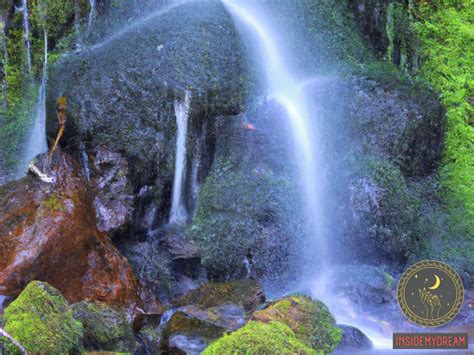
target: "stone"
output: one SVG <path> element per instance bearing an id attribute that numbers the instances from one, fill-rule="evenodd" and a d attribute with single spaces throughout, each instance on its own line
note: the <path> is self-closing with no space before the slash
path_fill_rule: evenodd
<path id="1" fill-rule="evenodd" d="M 31 280 L 45 281 L 59 290 L 69 302 L 74 303 L 82 300 L 97 301 L 119 305 L 131 310 L 139 308 L 146 310 L 140 296 L 140 286 L 128 262 L 118 251 L 104 233 L 97 229 L 92 197 L 81 174 L 78 164 L 65 153 L 57 152 L 53 160 L 52 172 L 58 181 L 53 185 L 43 183 L 36 178 L 29 176 L 0 188 L 0 294 L 16 297 Z M 162 312 L 161 304 L 156 300 L 149 305 L 155 305 L 155 312 Z"/>
<path id="2" fill-rule="evenodd" d="M 289 296 L 270 303 L 267 308 L 256 312 L 252 315 L 252 320 L 267 323 L 277 321 L 285 324 L 293 330 L 296 337 L 315 350 L 325 353 L 331 353 L 339 343 L 342 333 L 336 326 L 334 318 L 327 308 L 322 302 L 314 300 L 306 296 Z"/>
<path id="3" fill-rule="evenodd" d="M 198 288 L 189 292 L 178 299 L 174 302 L 176 306 L 195 305 L 201 308 L 208 308 L 230 304 L 234 304 L 243 307 L 246 312 L 252 312 L 265 301 L 265 296 L 261 287 L 258 282 L 252 279 L 242 279 L 225 282 L 210 282 L 202 285 Z"/>
<path id="4" fill-rule="evenodd" d="M 4 320 L 4 328 L 12 337 L 18 341 L 31 353 L 58 354 L 80 352 L 82 348 L 83 327 L 80 321 L 74 319 L 72 310 L 68 303 L 58 290 L 44 282 L 32 281 L 15 300 L 5 309 Z"/>
<path id="5" fill-rule="evenodd" d="M 369 338 L 360 330 L 358 328 L 346 325 L 337 325 L 342 331 L 342 337 L 340 342 L 335 351 L 343 350 L 341 351 L 347 351 L 368 350 L 372 349 L 373 345 Z"/>
<path id="6" fill-rule="evenodd" d="M 83 324 L 84 330 L 84 335 L 83 344 L 85 349 L 89 351 L 101 351 L 126 352 L 133 353 L 137 346 L 131 324 L 126 313 L 122 310 L 107 305 L 102 303 L 91 303 L 83 301 L 72 305 L 73 316 Z"/>
<path id="7" fill-rule="evenodd" d="M 134 199 L 132 187 L 128 179 L 129 170 L 127 161 L 119 152 L 113 151 L 103 146 L 94 147 L 91 159 L 91 181 L 95 191 L 94 205 L 96 213 L 97 223 L 98 229 L 103 232 L 114 232 L 125 229 L 131 218 L 133 211 L 133 205 Z"/>

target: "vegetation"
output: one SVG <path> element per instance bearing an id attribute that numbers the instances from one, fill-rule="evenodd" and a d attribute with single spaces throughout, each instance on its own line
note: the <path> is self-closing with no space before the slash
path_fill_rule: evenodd
<path id="1" fill-rule="evenodd" d="M 31 353 L 63 354 L 81 350 L 82 346 L 83 327 L 81 323 L 73 318 L 73 313 L 64 297 L 54 288 L 45 283 L 37 281 L 32 281 L 25 289 L 16 300 L 9 305 L 5 310 L 4 321 L 4 327 L 5 331 L 18 341 Z M 13 353 L 19 350 L 15 348 L 8 348 Z"/>
<path id="2" fill-rule="evenodd" d="M 321 353 L 328 354 L 332 352 L 338 344 L 342 336 L 341 331 L 336 325 L 333 317 L 326 306 L 322 302 L 313 300 L 306 296 L 290 296 L 275 302 L 265 309 L 254 314 L 253 319 L 265 322 L 276 321 L 286 324 L 294 331 L 296 337 L 301 340 L 309 346 Z"/>
<path id="3" fill-rule="evenodd" d="M 224 335 L 223 337 L 212 343 L 204 350 L 203 355 L 238 354 L 244 354 L 248 355 L 253 354 L 265 355 L 282 354 L 304 354 L 308 355 L 319 354 L 323 354 L 323 352 L 318 353 L 296 337 L 294 332 L 286 325 L 277 321 L 266 323 L 251 321 L 242 328 L 228 335 Z"/>
<path id="4" fill-rule="evenodd" d="M 447 123 L 444 156 L 439 172 L 443 188 L 443 195 L 449 211 L 452 233 L 474 235 L 474 133 L 473 102 L 474 68 L 472 64 L 474 60 L 474 4 L 472 0 L 466 1 L 447 1 L 431 3 L 427 2 L 420 3 L 415 12 L 418 20 L 414 26 L 420 41 L 419 53 L 422 59 L 422 63 L 418 75 L 427 80 L 434 88 L 440 92 L 441 99 L 446 108 Z"/>

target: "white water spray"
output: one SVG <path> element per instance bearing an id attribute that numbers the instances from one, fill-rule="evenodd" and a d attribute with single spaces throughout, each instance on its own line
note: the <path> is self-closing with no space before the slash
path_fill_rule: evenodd
<path id="1" fill-rule="evenodd" d="M 190 107 L 191 97 L 190 91 L 186 90 L 185 97 L 183 101 L 176 99 L 174 103 L 174 107 L 177 125 L 177 132 L 176 153 L 174 178 L 172 192 L 172 203 L 169 221 L 171 223 L 178 223 L 185 222 L 187 217 L 187 213 L 183 203 L 183 184 L 185 175 L 186 153 L 186 143 L 188 120 Z"/>
<path id="2" fill-rule="evenodd" d="M 22 4 L 23 20 L 24 33 L 26 50 L 27 50 L 27 55 L 28 73 L 31 78 L 32 70 L 31 47 L 30 37 L 29 16 L 28 4 L 28 0 L 23 0 Z"/>
<path id="3" fill-rule="evenodd" d="M 292 136 L 297 152 L 295 159 L 299 162 L 299 166 L 304 192 L 305 203 L 312 225 L 312 235 L 314 247 L 317 251 L 320 267 L 325 269 L 327 262 L 327 249 L 323 227 L 323 219 L 321 195 L 322 184 L 319 158 L 315 151 L 318 142 L 318 138 L 311 121 L 310 108 L 300 84 L 296 77 L 292 74 L 289 67 L 283 60 L 284 56 L 278 47 L 275 38 L 263 19 L 250 2 L 239 2 L 224 0 L 224 4 L 231 14 L 239 21 L 246 25 L 254 34 L 254 39 L 258 45 L 265 70 L 266 83 L 268 91 L 268 98 L 275 101 L 286 110 L 292 129 Z"/>
<path id="4" fill-rule="evenodd" d="M 23 160 L 25 166 L 35 157 L 39 154 L 46 152 L 48 150 L 46 138 L 46 90 L 47 78 L 48 56 L 48 41 L 47 34 L 45 31 L 44 36 L 44 52 L 43 75 L 38 94 L 38 97 L 34 112 L 34 117 L 33 126 L 30 132 L 30 135 L 27 141 L 27 148 Z"/>
<path id="5" fill-rule="evenodd" d="M 112 35 L 101 42 L 96 44 L 88 49 L 92 50 L 96 50 L 101 48 L 107 45 L 115 40 L 136 29 L 144 25 L 150 21 L 155 19 L 171 11 L 177 7 L 189 2 L 191 0 L 181 0 L 154 12 L 140 20 L 135 22 L 128 26 L 116 32 Z"/>
<path id="6" fill-rule="evenodd" d="M 266 82 L 269 98 L 280 104 L 286 111 L 291 124 L 293 139 L 298 154 L 296 158 L 300 164 L 301 177 L 304 188 L 303 192 L 309 216 L 312 220 L 312 243 L 317 252 L 316 257 L 320 260 L 319 269 L 315 273 L 318 277 L 318 281 L 311 284 L 312 296 L 320 299 L 326 303 L 334 314 L 338 322 L 358 327 L 370 338 L 377 349 L 386 348 L 391 343 L 391 339 L 356 321 L 358 315 L 354 313 L 353 317 L 347 314 L 349 308 L 340 306 L 327 285 L 330 278 L 329 254 L 326 241 L 327 237 L 322 199 L 324 180 L 322 169 L 319 137 L 317 133 L 317 117 L 312 117 L 312 113 L 317 112 L 317 107 L 311 106 L 305 94 L 305 90 L 314 85 L 321 85 L 328 78 L 318 77 L 306 78 L 298 80 L 284 60 L 292 53 L 284 52 L 279 48 L 276 33 L 272 32 L 272 28 L 266 20 L 268 15 L 254 7 L 255 3 L 244 1 L 223 0 L 224 5 L 234 17 L 252 31 L 254 40 L 259 50 L 259 59 L 262 63 L 265 71 Z"/>

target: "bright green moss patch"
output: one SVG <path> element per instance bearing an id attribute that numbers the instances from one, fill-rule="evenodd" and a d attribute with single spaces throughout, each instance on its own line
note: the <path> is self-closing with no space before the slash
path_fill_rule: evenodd
<path id="1" fill-rule="evenodd" d="M 251 321 L 242 328 L 213 342 L 202 354 L 206 355 L 237 354 L 257 354 L 261 355 L 286 354 L 324 354 L 321 352 L 318 353 L 296 337 L 294 332 L 285 324 L 275 321 L 266 323 Z"/>
<path id="2" fill-rule="evenodd" d="M 434 88 L 440 92 L 442 101 L 447 110 L 447 127 L 443 165 L 439 172 L 441 176 L 445 199 L 449 212 L 452 232 L 472 235 L 474 231 L 474 131 L 473 104 L 472 99 L 474 92 L 474 22 L 474 2 L 470 0 L 465 2 L 445 2 L 441 4 L 420 6 L 417 10 L 417 16 L 419 20 L 415 25 L 415 29 L 420 41 L 420 54 L 423 60 L 420 69 L 419 75 L 427 80 Z"/>
<path id="3" fill-rule="evenodd" d="M 63 296 L 54 288 L 45 283 L 37 281 L 32 281 L 25 289 L 16 300 L 6 308 L 4 318 L 5 323 L 4 328 L 9 334 L 17 340 L 31 353 L 56 354 L 63 354 L 78 351 L 80 351 L 83 332 L 83 328 L 81 323 L 73 318 L 72 311 Z M 14 353 L 17 349 L 9 349 Z"/>
<path id="4" fill-rule="evenodd" d="M 311 347 L 323 353 L 331 353 L 340 341 L 341 335 L 340 329 L 336 327 L 334 319 L 328 309 L 322 302 L 314 300 L 305 296 L 289 296 L 272 304 L 267 308 L 254 314 L 252 319 L 264 322 L 278 321 L 288 325 L 294 332 L 297 338 L 301 340 Z"/>

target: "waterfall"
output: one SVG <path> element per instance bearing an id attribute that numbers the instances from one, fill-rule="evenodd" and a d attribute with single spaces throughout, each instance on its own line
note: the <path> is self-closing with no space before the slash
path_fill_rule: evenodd
<path id="1" fill-rule="evenodd" d="M 256 55 L 263 68 L 266 88 L 269 100 L 276 102 L 285 109 L 290 122 L 292 139 L 294 143 L 302 187 L 302 193 L 306 209 L 311 220 L 311 237 L 312 257 L 320 263 L 312 265 L 313 275 L 303 275 L 308 278 L 303 288 L 309 286 L 313 297 L 318 298 L 327 304 L 335 316 L 337 321 L 358 327 L 370 338 L 376 348 L 384 348 L 391 347 L 391 340 L 383 335 L 347 316 L 349 304 L 343 305 L 327 286 L 332 280 L 330 276 L 331 269 L 326 229 L 327 218 L 325 217 L 323 200 L 324 178 L 321 153 L 322 147 L 318 133 L 318 124 L 321 118 L 317 116 L 318 108 L 316 103 L 310 101 L 306 96 L 306 89 L 314 85 L 318 85 L 322 87 L 325 79 L 318 76 L 308 78 L 298 79 L 287 62 L 296 62 L 297 53 L 290 51 L 284 51 L 278 46 L 283 42 L 281 29 L 276 26 L 271 26 L 271 18 L 266 10 L 257 8 L 259 2 L 227 0 L 222 0 L 229 12 L 235 19 L 238 24 L 242 24 L 244 29 L 243 34 L 249 36 L 252 44 L 257 48 Z"/>
<path id="2" fill-rule="evenodd" d="M 37 102 L 34 110 L 33 125 L 29 137 L 26 142 L 27 148 L 23 160 L 23 166 L 21 168 L 28 165 L 31 160 L 39 154 L 46 152 L 48 150 L 46 138 L 46 91 L 47 77 L 48 55 L 48 42 L 47 33 L 44 31 L 44 57 L 42 79 L 38 94 Z"/>
<path id="3" fill-rule="evenodd" d="M 188 119 L 191 99 L 191 93 L 186 89 L 184 101 L 176 99 L 174 102 L 174 109 L 176 118 L 177 126 L 176 156 L 175 161 L 175 169 L 172 193 L 172 200 L 171 211 L 169 221 L 171 223 L 177 223 L 184 222 L 187 217 L 187 213 L 183 203 L 183 184 L 185 175 L 186 153 L 186 143 Z"/>
<path id="4" fill-rule="evenodd" d="M 326 268 L 328 255 L 323 226 L 321 194 L 322 184 L 320 164 L 318 157 L 315 153 L 315 147 L 317 147 L 318 138 L 313 126 L 309 105 L 304 94 L 301 84 L 292 73 L 289 67 L 283 60 L 284 56 L 278 47 L 278 41 L 273 37 L 269 27 L 265 25 L 264 19 L 255 9 L 250 2 L 239 2 L 224 0 L 224 5 L 234 17 L 252 31 L 253 38 L 259 49 L 260 60 L 265 70 L 266 85 L 268 92 L 268 99 L 276 102 L 285 109 L 291 125 L 292 137 L 297 153 L 296 159 L 299 163 L 299 169 L 303 189 L 302 193 L 311 222 L 312 234 L 312 245 L 320 262 L 319 269 Z"/>
<path id="5" fill-rule="evenodd" d="M 74 24 L 76 39 L 76 47 L 79 48 L 81 47 L 82 38 L 81 34 L 80 25 L 80 17 L 78 0 L 74 0 Z"/>
<path id="6" fill-rule="evenodd" d="M 30 77 L 31 77 L 32 71 L 31 47 L 30 36 L 29 19 L 28 0 L 23 0 L 22 4 L 23 20 L 24 33 L 25 39 L 25 43 L 27 51 L 27 55 L 28 71 Z"/>

